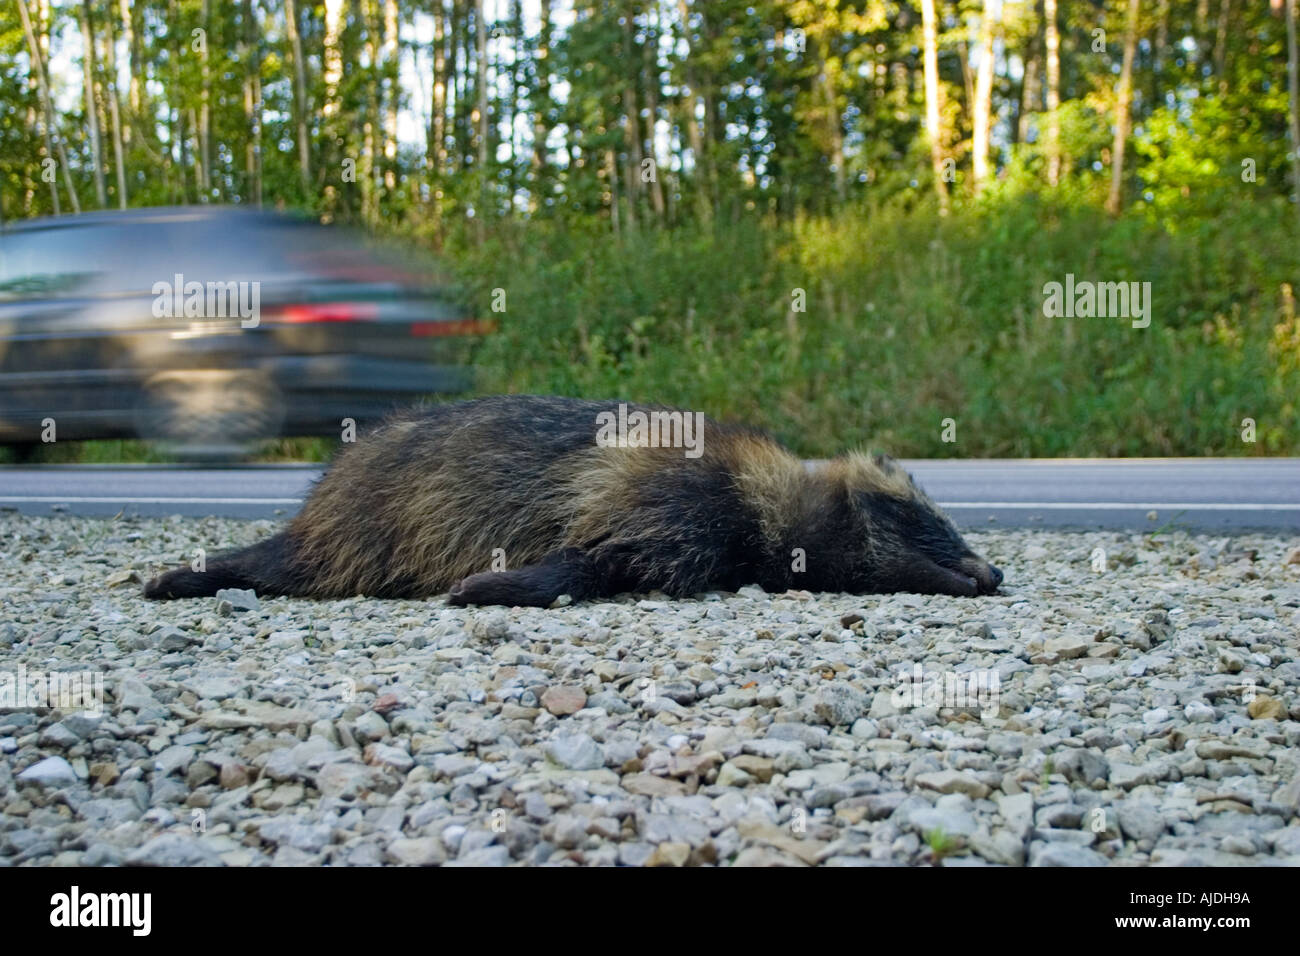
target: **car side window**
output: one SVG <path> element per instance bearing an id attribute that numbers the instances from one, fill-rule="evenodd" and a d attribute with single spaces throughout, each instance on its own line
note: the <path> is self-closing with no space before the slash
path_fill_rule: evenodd
<path id="1" fill-rule="evenodd" d="M 0 235 L 0 300 L 9 300 L 54 297 L 84 291 L 103 270 L 104 263 L 97 261 L 93 239 L 94 230 L 67 228 L 28 229 Z"/>

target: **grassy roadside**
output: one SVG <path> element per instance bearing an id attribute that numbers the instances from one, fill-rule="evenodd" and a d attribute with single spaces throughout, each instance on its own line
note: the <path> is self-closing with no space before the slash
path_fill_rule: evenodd
<path id="1" fill-rule="evenodd" d="M 534 227 L 463 255 L 460 264 L 485 311 L 493 288 L 506 288 L 508 305 L 500 333 L 479 354 L 491 391 L 530 391 L 662 401 L 768 426 L 807 457 L 863 444 L 917 457 L 1209 455 L 1296 454 L 1300 449 L 1296 402 L 1300 345 L 1292 291 L 1300 277 L 1300 248 L 1288 207 L 1257 204 L 1239 216 L 1180 223 L 1176 231 L 1140 217 L 1113 221 L 1092 209 L 1052 208 L 1026 199 L 938 217 L 894 210 L 869 210 L 768 230 L 740 224 L 704 231 L 594 239 Z M 1137 330 L 1124 318 L 1046 318 L 1043 285 L 1067 276 L 1096 281 L 1151 282 L 1151 327 Z M 1242 419 L 1255 421 L 1256 442 L 1242 441 Z M 952 419 L 956 441 L 944 441 L 944 419 Z M 806 311 L 793 309 L 801 290 Z"/>
<path id="2" fill-rule="evenodd" d="M 29 455 L 19 456 L 10 448 L 0 447 L 0 465 L 37 464 L 164 464 L 184 460 L 160 443 L 136 440 L 96 440 L 79 442 L 65 442 L 36 447 Z M 330 458 L 338 444 L 337 440 L 322 438 L 284 438 L 261 443 L 250 452 L 249 460 L 264 463 L 321 462 Z"/>

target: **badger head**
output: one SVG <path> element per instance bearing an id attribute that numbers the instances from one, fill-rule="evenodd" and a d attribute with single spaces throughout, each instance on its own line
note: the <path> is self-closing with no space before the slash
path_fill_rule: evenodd
<path id="1" fill-rule="evenodd" d="M 939 507 L 918 487 L 912 477 L 888 456 L 852 455 L 831 463 L 844 479 L 858 544 L 850 561 L 851 589 L 869 593 L 905 592 L 967 596 L 995 593 L 1003 579 L 1002 571 L 974 553 Z"/>

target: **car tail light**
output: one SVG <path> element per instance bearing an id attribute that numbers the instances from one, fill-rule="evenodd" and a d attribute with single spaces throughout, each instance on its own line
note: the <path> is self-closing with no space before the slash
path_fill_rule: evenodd
<path id="1" fill-rule="evenodd" d="M 411 334 L 415 336 L 433 337 L 440 336 L 454 336 L 485 335 L 496 331 L 497 323 L 493 320 L 467 319 L 455 320 L 416 322 L 411 324 Z"/>
<path id="2" fill-rule="evenodd" d="M 281 321 L 291 324 L 301 324 L 338 322 L 372 321 L 378 317 L 378 307 L 372 303 L 325 303 L 290 305 L 283 308 L 279 317 Z"/>

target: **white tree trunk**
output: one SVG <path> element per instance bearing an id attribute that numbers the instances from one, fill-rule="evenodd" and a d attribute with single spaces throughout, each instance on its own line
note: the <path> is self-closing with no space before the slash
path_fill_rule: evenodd
<path id="1" fill-rule="evenodd" d="M 1058 112 L 1060 105 L 1060 84 L 1059 33 L 1057 21 L 1057 0 L 1044 0 L 1046 60 L 1046 89 L 1047 137 L 1048 183 L 1054 187 L 1059 181 L 1061 163 L 1060 146 L 1060 129 Z"/>
<path id="2" fill-rule="evenodd" d="M 398 122 L 400 79 L 400 24 L 397 0 L 385 0 L 384 11 L 384 49 L 383 62 L 388 80 L 385 91 L 386 105 L 384 128 L 384 155 L 385 159 L 384 182 L 387 190 L 392 191 L 396 186 L 395 171 L 398 146 Z"/>
<path id="3" fill-rule="evenodd" d="M 65 146 L 58 135 L 49 84 L 42 47 L 33 28 L 25 0 L 16 0 L 29 48 L 33 69 L 37 77 L 37 83 L 45 119 L 45 135 L 47 156 L 52 159 L 57 150 L 60 166 L 57 177 L 64 180 L 73 212 L 80 212 L 79 201 L 71 182 L 70 169 Z M 55 214 L 61 213 L 56 181 L 50 183 Z"/>
<path id="4" fill-rule="evenodd" d="M 1286 0 L 1287 38 L 1288 61 L 1287 68 L 1289 99 L 1289 128 L 1291 143 L 1293 182 L 1296 198 L 1297 215 L 1300 215 L 1300 85 L 1297 49 L 1297 0 Z"/>
<path id="5" fill-rule="evenodd" d="M 83 87 L 85 108 L 88 126 L 98 207 L 102 209 L 107 206 L 107 200 L 95 80 L 95 42 L 90 16 L 90 0 L 84 0 L 78 13 L 83 40 Z"/>
<path id="6" fill-rule="evenodd" d="M 297 6 L 294 0 L 285 0 L 285 17 L 287 33 L 290 43 L 294 74 L 293 81 L 294 115 L 296 126 L 300 176 L 305 197 L 310 194 L 311 171 L 310 164 L 310 143 L 308 137 L 307 119 L 305 69 L 301 39 L 299 30 Z"/>
<path id="7" fill-rule="evenodd" d="M 942 121 L 937 55 L 938 29 L 935 0 L 921 0 L 923 27 L 923 55 L 927 137 L 929 142 L 935 190 L 940 204 L 941 214 L 946 214 L 948 209 L 948 193 L 944 176 Z"/>
<path id="8" fill-rule="evenodd" d="M 1136 51 L 1137 23 L 1140 0 L 1128 0 L 1128 5 L 1122 67 L 1116 108 L 1115 137 L 1112 152 L 1112 177 L 1106 208 L 1110 214 L 1115 215 L 1120 211 L 1122 196 L 1124 153 L 1129 129 L 1129 117 L 1132 89 L 1132 69 Z"/>
<path id="9" fill-rule="evenodd" d="M 973 132 L 972 139 L 973 188 L 977 194 L 984 186 L 989 174 L 988 160 L 991 119 L 991 97 L 994 72 L 994 58 L 993 51 L 995 26 L 1001 0 L 984 0 L 979 36 L 980 57 L 972 113 Z"/>

